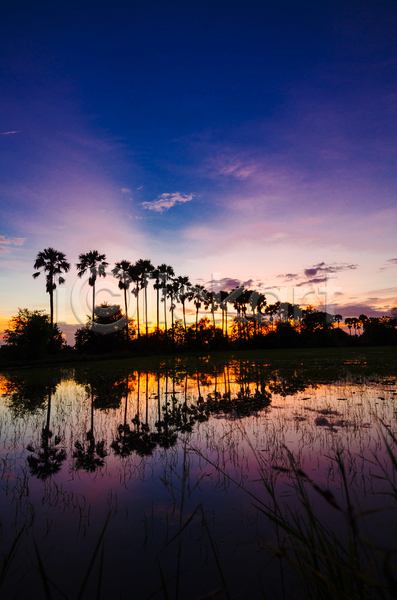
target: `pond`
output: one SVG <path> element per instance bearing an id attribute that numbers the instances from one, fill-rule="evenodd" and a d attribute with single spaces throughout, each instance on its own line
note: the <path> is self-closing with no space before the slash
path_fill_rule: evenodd
<path id="1" fill-rule="evenodd" d="M 144 367 L 130 361 L 8 371 L 0 375 L 1 566 L 0 593 L 3 598 L 180 598 L 247 598 L 314 597 L 305 571 L 310 543 L 317 546 L 310 559 L 325 579 L 352 561 L 367 578 L 337 585 L 351 589 L 351 597 L 376 597 L 395 573 L 393 562 L 396 549 L 396 447 L 397 384 L 395 367 L 374 368 L 364 362 L 344 360 L 335 368 L 292 363 L 280 368 L 261 358 L 203 358 L 169 359 Z M 357 546 L 355 557 L 348 556 L 352 535 Z"/>

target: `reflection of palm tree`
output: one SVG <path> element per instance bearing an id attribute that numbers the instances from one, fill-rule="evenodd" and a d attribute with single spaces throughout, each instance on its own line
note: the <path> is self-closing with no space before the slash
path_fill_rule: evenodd
<path id="1" fill-rule="evenodd" d="M 104 460 L 108 454 L 104 447 L 105 442 L 103 440 L 99 442 L 95 443 L 95 439 L 92 432 L 88 432 L 87 435 L 88 444 L 87 449 L 81 442 L 77 441 L 75 443 L 75 450 L 72 457 L 76 459 L 76 468 L 79 470 L 84 470 L 88 472 L 94 472 L 99 468 L 104 466 Z"/>
<path id="2" fill-rule="evenodd" d="M 96 250 L 90 251 L 85 254 L 79 254 L 79 261 L 76 265 L 80 279 L 88 270 L 90 273 L 89 284 L 93 289 L 92 322 L 94 324 L 95 296 L 95 285 L 97 276 L 102 277 L 106 276 L 105 270 L 108 265 L 106 258 L 105 254 L 101 254 Z"/>
<path id="3" fill-rule="evenodd" d="M 41 438 L 41 443 L 39 448 L 34 448 L 31 444 L 27 446 L 27 449 L 34 454 L 28 456 L 27 460 L 31 473 L 39 479 L 44 480 L 60 471 L 63 462 L 67 459 L 66 450 L 57 447 L 61 441 L 61 437 L 55 436 L 51 446 L 49 442 L 53 435 L 50 429 L 51 397 L 51 391 L 49 391 L 48 398 L 46 426 L 42 429 Z"/>
<path id="4" fill-rule="evenodd" d="M 50 247 L 38 253 L 34 265 L 34 269 L 40 269 L 46 273 L 46 291 L 50 296 L 50 316 L 51 330 L 53 333 L 53 327 L 54 321 L 53 316 L 54 312 L 53 299 L 53 293 L 56 288 L 55 278 L 58 274 L 58 283 L 62 285 L 65 281 L 60 275 L 62 272 L 67 273 L 70 268 L 70 263 L 67 262 L 65 254 Z M 40 271 L 33 274 L 33 278 L 37 278 L 40 275 Z"/>
<path id="5" fill-rule="evenodd" d="M 86 436 L 88 443 L 87 447 L 79 441 L 75 441 L 75 449 L 72 457 L 76 459 L 76 468 L 84 470 L 88 472 L 93 472 L 98 468 L 103 467 L 105 458 L 108 454 L 104 447 L 105 442 L 103 440 L 96 443 L 94 436 L 94 390 L 91 384 L 91 423 L 90 430 L 88 431 Z"/>
<path id="6" fill-rule="evenodd" d="M 146 423 L 141 423 L 139 416 L 139 392 L 140 372 L 138 375 L 138 411 L 135 417 L 132 421 L 136 427 L 133 431 L 127 421 L 128 385 L 128 375 L 127 377 L 126 400 L 125 405 L 124 422 L 117 427 L 118 435 L 110 445 L 116 456 L 123 458 L 129 456 L 132 452 L 136 452 L 139 456 L 147 456 L 151 455 L 156 445 L 152 435 L 149 431 L 148 420 L 148 371 L 146 374 Z"/>
<path id="7" fill-rule="evenodd" d="M 128 271 L 131 267 L 131 262 L 124 260 L 116 263 L 114 268 L 112 271 L 113 275 L 119 280 L 118 285 L 119 289 L 124 290 L 125 312 L 127 321 L 126 332 L 126 337 L 128 341 L 128 322 L 127 299 L 127 290 L 129 289 L 132 279 Z"/>
<path id="8" fill-rule="evenodd" d="M 27 449 L 34 454 L 27 457 L 27 461 L 30 468 L 30 472 L 39 479 L 44 480 L 59 472 L 62 466 L 62 463 L 67 459 L 66 451 L 57 447 L 61 440 L 58 436 L 55 436 L 54 441 L 54 445 L 50 446 L 49 441 L 53 433 L 45 428 L 42 429 L 40 448 L 35 448 L 31 445 L 27 446 Z"/>

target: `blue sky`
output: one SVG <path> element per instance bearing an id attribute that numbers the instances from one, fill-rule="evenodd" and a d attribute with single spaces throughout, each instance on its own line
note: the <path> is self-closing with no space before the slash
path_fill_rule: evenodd
<path id="1" fill-rule="evenodd" d="M 346 313 L 386 311 L 397 304 L 396 263 L 396 43 L 397 5 L 393 2 L 232 2 L 61 2 L 9 3 L 0 8 L 1 103 L 0 122 L 0 315 L 5 319 L 15 314 L 17 307 L 48 308 L 42 279 L 32 280 L 32 266 L 37 252 L 50 245 L 64 252 L 73 265 L 81 252 L 96 249 L 107 254 L 109 261 L 144 258 L 173 265 L 176 273 L 207 284 L 215 272 L 220 280 L 240 280 L 274 293 L 280 287 L 287 296 L 293 287 L 318 286 L 326 275 L 341 291 L 336 300 Z M 68 299 L 77 276 L 74 267 L 68 277 L 65 295 Z M 66 319 L 73 323 L 74 316 L 67 306 Z"/>

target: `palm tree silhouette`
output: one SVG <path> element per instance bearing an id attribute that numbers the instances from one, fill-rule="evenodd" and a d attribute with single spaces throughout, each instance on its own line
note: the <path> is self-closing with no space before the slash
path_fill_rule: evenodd
<path id="1" fill-rule="evenodd" d="M 171 312 L 172 322 L 172 342 L 174 345 L 174 310 L 176 306 L 175 303 L 180 287 L 180 285 L 177 278 L 171 283 L 167 284 L 166 288 L 167 292 L 167 296 L 170 298 L 171 304 L 170 308 Z"/>
<path id="2" fill-rule="evenodd" d="M 113 275 L 119 280 L 118 285 L 119 289 L 124 290 L 125 312 L 127 321 L 126 332 L 126 338 L 128 341 L 128 329 L 129 325 L 128 322 L 127 299 L 127 290 L 129 289 L 132 278 L 129 272 L 129 270 L 132 266 L 130 262 L 126 260 L 121 261 L 116 263 L 114 268 L 112 271 Z"/>
<path id="3" fill-rule="evenodd" d="M 60 285 L 64 283 L 65 279 L 59 275 L 62 273 L 67 273 L 70 268 L 70 263 L 67 262 L 65 254 L 50 247 L 38 253 L 34 265 L 34 269 L 40 269 L 39 271 L 33 274 L 33 278 L 37 278 L 40 274 L 41 270 L 46 273 L 46 291 L 50 296 L 50 317 L 51 331 L 53 332 L 54 319 L 53 318 L 54 311 L 53 300 L 53 293 L 56 288 L 55 278 L 58 274 L 58 284 Z"/>
<path id="4" fill-rule="evenodd" d="M 196 310 L 196 336 L 197 338 L 198 324 L 198 312 L 201 307 L 201 305 L 202 301 L 206 299 L 205 287 L 202 285 L 198 285 L 194 286 L 192 291 L 194 295 L 194 303 Z"/>
<path id="5" fill-rule="evenodd" d="M 148 336 L 148 322 L 147 299 L 147 289 L 149 274 L 154 271 L 154 267 L 149 259 L 139 259 L 135 264 L 135 266 L 138 271 L 140 279 L 139 281 L 140 289 L 144 289 L 145 309 L 146 334 Z"/>
<path id="6" fill-rule="evenodd" d="M 162 287 L 162 285 L 160 282 L 160 272 L 158 267 L 151 272 L 151 278 L 155 280 L 153 286 L 156 291 L 157 301 L 156 305 L 157 313 L 157 338 L 159 335 L 159 291 Z"/>
<path id="7" fill-rule="evenodd" d="M 185 302 L 187 300 L 192 300 L 193 296 L 191 285 L 188 276 L 178 276 L 177 280 L 179 287 L 179 297 L 182 304 L 183 312 L 184 328 L 186 333 L 186 325 Z"/>
<path id="8" fill-rule="evenodd" d="M 336 314 L 334 316 L 334 320 L 338 323 L 338 327 L 339 329 L 339 324 L 343 319 L 342 315 L 338 314 Z"/>
<path id="9" fill-rule="evenodd" d="M 345 326 L 346 324 L 349 330 L 350 335 L 351 335 L 351 331 L 353 324 L 353 318 L 351 318 L 347 317 L 346 319 L 345 317 Z"/>
<path id="10" fill-rule="evenodd" d="M 167 287 L 167 282 L 175 276 L 174 270 L 172 267 L 163 263 L 158 266 L 160 280 L 162 281 L 161 286 L 163 298 L 162 300 L 164 303 L 164 315 L 165 331 L 167 334 L 167 320 L 166 309 Z"/>
<path id="11" fill-rule="evenodd" d="M 210 307 L 212 317 L 214 333 L 216 328 L 215 321 L 215 310 L 219 309 L 216 303 L 219 298 L 217 294 L 213 291 L 207 293 L 206 299 L 204 301 L 204 306 L 206 310 Z"/>
<path id="12" fill-rule="evenodd" d="M 105 254 L 101 254 L 96 250 L 90 251 L 85 254 L 80 254 L 79 257 L 80 262 L 75 265 L 78 271 L 78 276 L 81 278 L 88 270 L 90 271 L 89 284 L 93 289 L 92 321 L 94 324 L 95 298 L 95 285 L 97 276 L 102 277 L 106 276 L 105 270 L 108 265 L 106 258 Z"/>

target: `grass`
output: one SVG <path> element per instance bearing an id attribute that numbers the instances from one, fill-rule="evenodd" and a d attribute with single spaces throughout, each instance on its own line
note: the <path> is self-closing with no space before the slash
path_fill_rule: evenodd
<path id="1" fill-rule="evenodd" d="M 263 548 L 269 548 L 274 559 L 279 562 L 281 586 L 278 591 L 273 590 L 273 597 L 286 599 L 305 598 L 312 600 L 391 600 L 397 598 L 397 566 L 393 560 L 397 553 L 377 547 L 367 538 L 365 523 L 366 518 L 385 510 L 394 510 L 395 506 L 362 511 L 354 506 L 350 490 L 351 484 L 343 451 L 339 450 L 327 457 L 341 485 L 344 502 L 338 501 L 329 487 L 320 487 L 301 469 L 295 456 L 284 446 L 287 466 L 269 465 L 251 446 L 261 474 L 260 479 L 266 492 L 266 501 L 251 492 L 245 484 L 232 479 L 227 472 L 208 459 L 199 451 L 193 448 L 198 454 L 248 495 L 257 511 L 274 525 L 276 540 L 263 539 Z M 394 481 L 397 471 L 397 438 L 385 423 L 380 422 L 380 432 L 390 460 L 389 466 L 391 470 L 385 469 L 375 455 L 373 464 L 381 467 L 381 475 L 374 475 L 379 479 L 383 479 L 389 488 L 388 494 L 397 502 L 397 493 Z M 292 508 L 280 497 L 276 483 L 277 476 L 286 477 L 298 502 L 298 508 Z M 324 517 L 318 515 L 315 509 L 315 494 L 338 516 L 337 527 L 329 525 Z M 263 590 L 263 599 L 268 597 Z"/>

